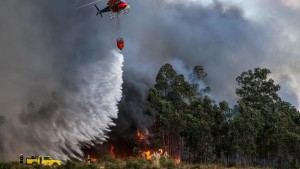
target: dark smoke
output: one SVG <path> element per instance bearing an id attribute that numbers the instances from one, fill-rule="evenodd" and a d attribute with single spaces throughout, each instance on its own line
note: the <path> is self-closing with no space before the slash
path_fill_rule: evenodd
<path id="1" fill-rule="evenodd" d="M 58 158 L 65 159 L 66 155 L 77 156 L 82 154 L 79 142 L 91 143 L 90 140 L 97 140 L 98 144 L 107 138 L 106 134 L 114 123 L 112 119 L 117 117 L 118 110 L 116 106 L 121 97 L 122 73 L 123 56 L 111 50 L 115 47 L 110 46 L 110 41 L 114 42 L 108 34 L 113 23 L 104 25 L 97 24 L 95 18 L 90 17 L 89 11 L 77 11 L 75 1 L 64 1 L 57 0 L 51 1 L 46 0 L 40 1 L 31 0 L 27 1 L 6 0 L 1 2 L 0 31 L 1 38 L 0 43 L 1 56 L 0 61 L 0 72 L 1 76 L 0 91 L 1 95 L 0 100 L 0 132 L 0 160 L 15 160 L 21 152 L 26 155 L 39 154 L 48 154 Z"/>
<path id="2" fill-rule="evenodd" d="M 125 39 L 125 49 L 123 53 L 125 57 L 124 71 L 123 98 L 119 105 L 120 114 L 110 135 L 113 142 L 122 141 L 126 144 L 126 140 L 135 134 L 136 128 L 146 128 L 151 125 L 151 114 L 146 113 L 145 103 L 148 87 L 154 84 L 155 77 L 160 67 L 167 62 L 171 62 L 179 73 L 187 73 L 196 65 L 202 65 L 209 76 L 205 82 L 212 90 L 211 96 L 218 101 L 226 99 L 233 105 L 237 99 L 234 92 L 236 87 L 235 78 L 243 71 L 261 66 L 270 68 L 279 81 L 285 74 L 294 73 L 288 77 L 294 79 L 297 71 L 296 60 L 284 56 L 291 54 L 290 49 L 285 46 L 281 46 L 285 39 L 282 30 L 270 21 L 262 24 L 245 17 L 243 10 L 236 6 L 223 4 L 216 1 L 208 6 L 203 6 L 196 3 L 175 4 L 160 0 L 142 1 L 136 1 L 128 0 L 132 8 L 132 12 L 120 17 L 121 27 L 120 35 Z M 61 113 L 56 111 L 64 107 L 70 108 L 69 113 L 76 109 L 86 113 L 88 101 L 75 100 L 75 103 L 82 102 L 84 106 L 80 104 L 70 104 L 69 99 L 73 100 L 74 95 L 80 98 L 83 91 L 82 86 L 90 85 L 89 78 L 92 71 L 88 67 L 99 67 L 104 71 L 110 68 L 111 61 L 108 57 L 117 37 L 116 20 L 111 21 L 106 13 L 102 19 L 96 18 L 93 6 L 79 10 L 75 10 L 78 3 L 70 0 L 29 0 L 25 1 L 9 0 L 2 0 L 0 8 L 0 49 L 1 53 L 0 62 L 0 74 L 2 78 L 0 85 L 0 115 L 4 120 L 0 123 L 0 159 L 11 160 L 24 149 L 13 144 L 7 145 L 3 142 L 8 142 L 17 136 L 25 139 L 19 141 L 30 143 L 35 141 L 28 134 L 18 130 L 19 120 L 22 126 L 33 122 L 40 123 L 46 121 L 46 126 L 53 125 L 47 118 L 59 118 Z M 286 97 L 298 105 L 298 99 L 289 93 L 295 93 L 295 87 L 291 87 Z M 62 121 L 56 122 L 63 128 L 68 130 L 68 122 Z M 293 24 L 291 17 L 299 12 L 290 12 L 285 17 Z M 99 123 L 99 128 L 105 128 L 103 132 L 108 131 L 105 125 Z M 42 140 L 49 140 L 48 136 L 37 136 Z M 9 152 L 9 156 L 2 156 L 8 152 L 7 147 L 13 147 Z M 85 118 L 85 114 L 78 117 L 77 122 Z M 85 126 L 77 130 L 81 133 L 85 132 Z M 84 96 L 89 96 L 92 92 L 86 92 Z M 105 6 L 104 0 L 98 6 Z M 37 125 L 33 123 L 34 129 L 38 130 Z M 67 145 L 57 144 L 66 149 Z M 37 147 L 36 152 L 43 148 Z M 108 83 L 104 86 L 114 86 Z M 110 77 L 108 71 L 106 78 Z M 109 124 L 113 124 L 108 118 Z M 16 133 L 11 135 L 6 133 Z M 91 137 L 87 135 L 85 139 Z"/>
<path id="3" fill-rule="evenodd" d="M 235 93 L 237 86 L 235 79 L 239 74 L 255 67 L 265 67 L 269 68 L 277 81 L 282 86 L 282 90 L 287 91 L 288 88 L 288 94 L 282 94 L 282 97 L 290 101 L 296 106 L 298 105 L 298 100 L 295 89 L 291 88 L 282 81 L 282 77 L 277 78 L 275 77 L 283 72 L 275 66 L 284 53 L 280 51 L 274 51 L 273 49 L 279 46 L 278 40 L 274 40 L 274 33 L 282 38 L 281 33 L 275 26 L 270 23 L 266 24 L 261 24 L 245 17 L 243 9 L 233 5 L 225 5 L 217 1 L 208 6 L 197 5 L 197 3 L 183 5 L 180 2 L 175 4 L 156 0 L 152 1 L 130 1 L 132 10 L 128 17 L 122 18 L 123 28 L 123 33 L 127 42 L 126 50 L 124 52 L 126 59 L 124 76 L 125 82 L 123 86 L 123 99 L 119 105 L 120 112 L 119 117 L 116 121 L 116 126 L 112 128 L 111 139 L 109 142 L 113 144 L 121 144 L 119 148 L 128 146 L 128 140 L 134 136 L 137 128 L 146 128 L 151 125 L 152 116 L 146 112 L 145 104 L 148 88 L 154 84 L 155 77 L 160 67 L 167 62 L 172 64 L 179 73 L 187 74 L 196 65 L 202 65 L 208 75 L 205 83 L 212 88 L 211 96 L 217 101 L 228 100 L 232 105 L 236 104 L 237 97 Z M 285 69 L 291 65 L 294 69 L 293 62 L 287 63 L 281 66 Z"/>

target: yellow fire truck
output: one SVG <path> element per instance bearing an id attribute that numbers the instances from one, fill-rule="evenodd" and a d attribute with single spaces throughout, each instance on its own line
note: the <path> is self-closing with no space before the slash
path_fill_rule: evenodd
<path id="1" fill-rule="evenodd" d="M 34 156 L 36 157 L 26 158 L 26 164 L 29 165 L 37 166 L 38 165 L 50 166 L 57 167 L 61 165 L 61 161 L 59 160 L 55 160 L 53 159 L 49 156 Z"/>

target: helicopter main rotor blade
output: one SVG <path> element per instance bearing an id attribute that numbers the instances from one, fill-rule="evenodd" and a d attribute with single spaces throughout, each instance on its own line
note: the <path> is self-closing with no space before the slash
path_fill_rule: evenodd
<path id="1" fill-rule="evenodd" d="M 86 4 L 77 8 L 78 9 L 91 5 L 97 2 L 101 1 L 103 0 L 96 0 L 96 1 Z"/>

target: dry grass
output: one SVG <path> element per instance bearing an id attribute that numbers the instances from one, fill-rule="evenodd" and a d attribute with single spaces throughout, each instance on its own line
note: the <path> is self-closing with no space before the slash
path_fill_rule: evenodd
<path id="1" fill-rule="evenodd" d="M 177 166 L 178 168 L 179 169 L 262 169 L 264 168 L 254 167 L 226 167 L 225 165 L 209 164 L 204 165 L 206 164 L 181 164 Z M 269 169 L 271 169 L 270 167 Z"/>
<path id="2" fill-rule="evenodd" d="M 71 169 L 69 168 L 76 169 L 261 169 L 263 168 L 255 167 L 229 167 L 229 168 L 224 165 L 214 164 L 184 164 L 184 163 L 177 165 L 163 165 L 162 164 L 160 168 L 154 166 L 151 162 L 144 161 L 139 159 L 134 159 L 126 160 L 128 161 L 117 159 L 113 159 L 115 160 L 102 161 L 102 162 L 91 165 L 87 165 L 83 163 L 68 163 L 58 168 L 61 169 Z M 0 163 L 0 169 L 33 169 L 33 167 L 24 165 L 21 165 L 17 163 Z M 50 167 L 37 167 L 40 169 L 50 169 Z"/>

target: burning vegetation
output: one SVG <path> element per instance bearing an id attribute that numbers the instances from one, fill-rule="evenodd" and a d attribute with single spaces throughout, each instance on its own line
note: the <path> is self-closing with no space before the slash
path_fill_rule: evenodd
<path id="1" fill-rule="evenodd" d="M 156 84 L 149 89 L 146 111 L 152 115 L 153 125 L 149 128 L 137 125 L 131 128 L 131 134 L 118 136 L 112 134 L 109 141 L 94 150 L 99 153 L 97 157 L 102 157 L 108 154 L 113 158 L 129 159 L 134 156 L 138 159 L 152 161 L 156 166 L 163 159 L 168 159 L 173 160 L 174 164 L 180 164 L 184 161 L 188 162 L 203 163 L 223 163 L 228 165 L 237 163 L 243 165 L 253 165 L 258 164 L 262 167 L 276 166 L 280 168 L 287 166 L 293 169 L 297 163 L 292 161 L 297 161 L 300 155 L 297 147 L 300 130 L 300 113 L 290 104 L 281 100 L 277 93 L 280 88 L 272 79 L 268 79 L 269 70 L 257 68 L 241 74 L 236 80 L 241 87 L 235 90 L 240 99 L 238 103 L 234 108 L 230 108 L 227 102 L 223 101 L 218 104 L 206 94 L 210 91 L 209 87 L 200 88 L 199 84 L 202 84 L 207 75 L 201 66 L 194 67 L 193 71 L 189 76 L 190 80 L 186 80 L 182 74 L 178 74 L 170 64 L 166 64 L 159 70 L 156 80 Z M 285 157 L 290 157 L 292 162 L 289 162 Z M 273 159 L 270 157 L 278 157 L 278 159 Z M 104 148 L 107 152 L 102 152 Z M 274 160 L 277 161 L 275 165 Z"/>
<path id="2" fill-rule="evenodd" d="M 140 143 L 144 141 L 145 137 L 140 131 L 141 130 L 137 130 L 137 134 L 138 142 Z"/>
<path id="3" fill-rule="evenodd" d="M 110 155 L 112 158 L 116 158 L 116 156 L 114 152 L 115 147 L 112 145 L 110 147 Z"/>
<path id="4" fill-rule="evenodd" d="M 124 157 L 124 153 L 120 153 L 119 155 L 117 150 L 116 150 L 114 145 L 110 145 L 109 152 L 109 156 L 110 154 L 111 158 L 121 158 L 126 159 L 130 157 L 136 157 L 141 158 L 147 160 L 151 160 L 152 157 L 156 155 L 162 156 L 163 154 L 167 157 L 168 157 L 168 153 L 163 151 L 163 149 L 162 148 L 156 149 L 151 145 L 147 139 L 149 138 L 148 132 L 141 132 L 141 130 L 137 129 L 136 134 L 137 135 L 133 138 L 134 146 L 132 150 L 132 152 L 127 152 L 125 156 Z"/>

